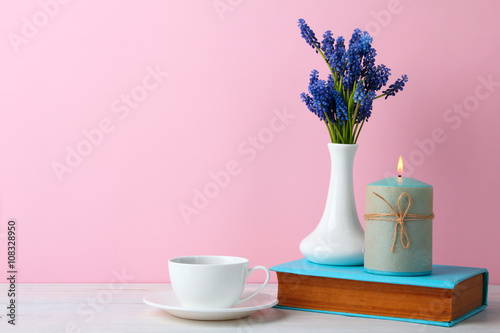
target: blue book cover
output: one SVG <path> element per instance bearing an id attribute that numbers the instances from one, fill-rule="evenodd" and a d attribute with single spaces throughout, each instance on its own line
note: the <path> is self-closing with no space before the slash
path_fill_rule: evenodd
<path id="1" fill-rule="evenodd" d="M 302 275 L 342 279 L 360 281 L 407 285 L 447 289 L 453 289 L 461 282 L 479 274 L 483 274 L 483 304 L 475 309 L 451 321 L 445 322 L 405 318 L 377 316 L 353 313 L 326 311 L 312 309 L 298 308 L 294 308 L 277 305 L 277 307 L 300 310 L 339 314 L 351 316 L 355 316 L 403 321 L 449 327 L 468 318 L 486 308 L 487 304 L 488 272 L 485 268 L 477 268 L 456 266 L 438 265 L 433 265 L 432 274 L 424 276 L 407 277 L 399 276 L 377 275 L 364 272 L 363 266 L 333 266 L 321 265 L 310 262 L 305 259 L 301 259 L 272 267 L 272 271 Z"/>

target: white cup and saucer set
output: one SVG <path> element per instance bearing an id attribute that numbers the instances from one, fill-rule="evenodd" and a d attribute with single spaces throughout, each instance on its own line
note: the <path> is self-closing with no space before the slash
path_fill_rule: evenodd
<path id="1" fill-rule="evenodd" d="M 170 259 L 168 263 L 172 290 L 146 295 L 143 300 L 146 304 L 165 310 L 174 316 L 187 319 L 202 320 L 226 320 L 243 318 L 250 315 L 256 311 L 272 307 L 278 303 L 276 296 L 261 292 L 268 283 L 270 278 L 270 271 L 265 267 L 260 265 L 249 269 L 249 260 L 241 257 L 202 255 L 198 256 L 185 256 Z M 259 269 L 266 272 L 266 280 L 259 288 L 248 295 L 245 291 L 246 281 L 252 272 Z"/>

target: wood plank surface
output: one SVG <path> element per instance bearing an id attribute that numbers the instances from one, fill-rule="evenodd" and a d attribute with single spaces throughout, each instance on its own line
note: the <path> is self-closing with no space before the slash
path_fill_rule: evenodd
<path id="1" fill-rule="evenodd" d="M 149 293 L 170 290 L 170 284 L 126 284 L 116 292 L 111 292 L 107 284 L 18 284 L 18 312 L 17 325 L 13 327 L 7 324 L 5 305 L 7 300 L 6 292 L 7 288 L 6 284 L 0 284 L 0 333 L 21 333 L 95 332 L 104 333 L 109 332 L 118 333 L 127 332 L 160 333 L 197 332 L 224 333 L 263 333 L 342 332 L 437 333 L 449 332 L 464 333 L 498 332 L 500 327 L 500 286 L 490 286 L 489 305 L 487 309 L 450 329 L 440 327 L 385 320 L 344 316 L 302 311 L 287 310 L 274 308 L 256 312 L 249 317 L 237 320 L 212 322 L 185 320 L 174 317 L 164 311 L 148 306 L 142 302 L 142 298 Z M 276 293 L 277 285 L 270 285 L 264 290 L 268 293 Z M 112 293 L 112 298 L 108 299 L 104 298 L 108 291 Z"/>

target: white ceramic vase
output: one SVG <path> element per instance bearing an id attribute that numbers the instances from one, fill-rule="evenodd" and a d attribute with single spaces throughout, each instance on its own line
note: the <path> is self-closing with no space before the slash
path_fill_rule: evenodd
<path id="1" fill-rule="evenodd" d="M 317 264 L 348 266 L 362 265 L 364 261 L 364 232 L 359 220 L 356 209 L 353 185 L 353 163 L 358 144 L 337 144 L 329 143 L 328 147 L 331 157 L 331 177 L 325 210 L 319 223 L 312 233 L 302 240 L 300 244 L 300 250 L 306 259 Z"/>

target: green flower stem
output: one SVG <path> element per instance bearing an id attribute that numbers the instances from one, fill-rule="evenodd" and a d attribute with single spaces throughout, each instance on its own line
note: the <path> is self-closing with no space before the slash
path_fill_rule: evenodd
<path id="1" fill-rule="evenodd" d="M 350 97 L 349 95 L 348 103 L 347 108 L 348 106 L 348 112 L 350 113 L 349 116 L 353 115 L 352 114 L 352 113 L 354 106 L 354 102 L 353 95 L 351 95 Z"/>
<path id="2" fill-rule="evenodd" d="M 382 94 L 380 95 L 375 97 L 373 100 L 377 99 L 381 97 L 386 96 L 386 94 Z"/>
<path id="3" fill-rule="evenodd" d="M 335 141 L 334 134 L 333 134 L 331 129 L 329 125 L 325 122 L 326 126 L 327 126 L 330 137 L 333 143 Z"/>
<path id="4" fill-rule="evenodd" d="M 354 126 L 355 122 L 361 103 L 359 101 L 356 105 L 356 107 L 353 115 L 351 119 L 351 130 Z M 355 133 L 354 131 L 353 135 L 353 137 Z"/>
<path id="5" fill-rule="evenodd" d="M 361 105 L 361 103 L 357 103 L 354 115 L 353 114 L 352 122 L 353 120 L 352 126 L 354 129 L 352 133 L 352 137 L 356 139 L 354 141 L 356 141 L 359 134 L 357 131 L 358 131 L 359 122 L 357 123 L 356 124 L 356 119 L 359 109 Z M 352 142 L 354 143 L 356 142 Z"/>
<path id="6" fill-rule="evenodd" d="M 354 127 L 353 134 L 354 139 L 356 136 L 359 124 L 360 123 L 356 123 Z"/>
<path id="7" fill-rule="evenodd" d="M 336 86 L 337 82 L 336 73 L 332 68 L 329 62 L 326 58 L 326 57 L 320 48 L 316 47 L 316 49 L 321 55 L 327 64 L 331 72 L 334 79 L 334 83 Z"/>
<path id="8" fill-rule="evenodd" d="M 331 127 L 331 123 L 332 124 L 327 114 L 325 114 L 325 115 L 327 119 L 327 121 L 325 121 L 325 123 L 328 129 L 330 137 L 332 141 L 333 142 L 337 141 L 335 139 L 335 135 Z"/>
<path id="9" fill-rule="evenodd" d="M 338 135 L 338 138 L 340 138 L 341 143 L 345 143 L 344 140 L 344 139 L 340 133 L 340 132 L 336 123 L 333 123 L 334 128 L 336 131 Z M 338 143 L 340 142 L 335 142 Z"/>
<path id="10" fill-rule="evenodd" d="M 363 126 L 365 122 L 365 118 L 362 122 L 358 132 L 357 133 L 356 137 L 354 141 L 354 144 L 356 144 L 361 131 Z"/>
<path id="11" fill-rule="evenodd" d="M 345 101 L 346 97 L 346 94 L 344 90 L 344 89 L 342 82 L 343 78 L 344 77 L 340 76 L 339 81 L 338 89 L 337 89 L 341 95 L 344 99 Z"/>

